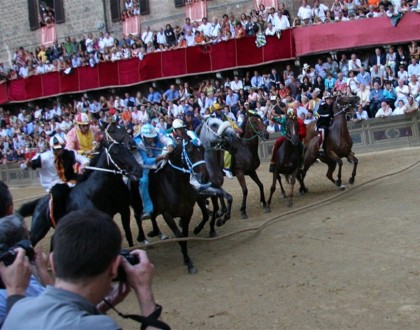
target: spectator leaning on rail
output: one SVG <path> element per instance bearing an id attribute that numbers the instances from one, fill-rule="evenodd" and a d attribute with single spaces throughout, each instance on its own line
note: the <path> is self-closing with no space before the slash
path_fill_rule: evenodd
<path id="1" fill-rule="evenodd" d="M 112 318 L 101 313 L 108 308 L 108 304 L 115 305 L 124 300 L 129 292 L 129 287 L 133 288 L 138 300 L 140 313 L 138 317 L 142 323 L 142 330 L 151 327 L 162 329 L 171 329 L 168 325 L 159 320 L 163 308 L 155 303 L 151 286 L 154 272 L 153 266 L 148 259 L 146 252 L 141 250 L 134 250 L 129 255 L 138 262 L 133 265 L 120 255 L 121 244 L 122 238 L 118 227 L 109 216 L 95 209 L 72 212 L 65 216 L 58 225 L 53 237 L 54 250 L 50 255 L 50 263 L 56 278 L 54 286 L 47 286 L 45 292 L 37 297 L 24 298 L 22 290 L 7 298 L 15 301 L 3 325 L 3 329 L 121 329 Z M 7 287 L 28 287 L 28 263 L 24 261 L 23 250 L 19 250 L 17 260 L 26 272 L 17 272 L 12 276 L 7 276 L 8 283 Z M 116 286 L 112 287 L 112 281 L 118 274 L 121 267 L 126 275 L 126 281 L 120 281 Z M 2 276 L 7 275 L 2 266 Z M 95 239 L 91 240 L 94 232 Z"/>

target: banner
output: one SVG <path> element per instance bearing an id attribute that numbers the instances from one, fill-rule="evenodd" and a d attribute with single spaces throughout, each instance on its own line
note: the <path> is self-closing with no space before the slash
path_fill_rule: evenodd
<path id="1" fill-rule="evenodd" d="M 123 22 L 122 20 L 122 28 L 124 36 L 128 36 L 130 34 L 135 35 L 139 35 L 141 30 L 140 29 L 140 15 L 137 15 L 126 18 Z"/>
<path id="2" fill-rule="evenodd" d="M 55 23 L 50 25 L 45 26 L 41 28 L 40 27 L 41 39 L 41 45 L 43 45 L 47 47 L 53 45 L 53 44 L 57 39 L 57 32 Z"/>
<path id="3" fill-rule="evenodd" d="M 207 5 L 206 0 L 185 0 L 186 18 L 190 18 L 191 22 L 195 21 L 200 22 L 201 22 L 203 17 L 207 17 Z"/>

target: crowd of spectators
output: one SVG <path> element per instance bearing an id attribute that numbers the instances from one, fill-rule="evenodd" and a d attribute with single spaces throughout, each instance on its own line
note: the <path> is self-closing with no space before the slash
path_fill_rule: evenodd
<path id="1" fill-rule="evenodd" d="M 176 81 L 169 85 L 158 88 L 157 83 L 141 87 L 147 90 L 133 92 L 128 90 L 121 95 L 85 94 L 70 103 L 61 103 L 56 101 L 47 107 L 41 107 L 39 102 L 34 102 L 31 108 L 22 108 L 15 114 L 0 108 L 0 157 L 4 163 L 22 160 L 48 148 L 48 137 L 54 132 L 64 137 L 74 124 L 73 119 L 78 112 L 84 112 L 89 114 L 93 124 L 109 121 L 116 114 L 120 124 L 126 127 L 130 133 L 137 134 L 144 123 L 151 123 L 162 133 L 171 127 L 172 121 L 176 118 L 182 118 L 190 129 L 195 129 L 205 117 L 211 114 L 220 117 L 228 117 L 241 126 L 245 113 L 249 110 L 253 110 L 263 118 L 270 132 L 278 132 L 281 128 L 272 120 L 272 116 L 286 113 L 288 108 L 296 108 L 299 116 L 307 123 L 316 120 L 317 110 L 325 92 L 356 95 L 360 98 L 360 104 L 353 118 L 355 122 L 371 118 L 391 115 L 408 114 L 417 111 L 420 100 L 420 65 L 418 61 L 419 48 L 415 41 L 407 45 L 399 45 L 396 51 L 392 45 L 389 49 L 375 48 L 360 58 L 355 54 L 342 53 L 337 61 L 334 54 L 326 54 L 310 59 L 300 67 L 292 64 L 280 65 L 266 69 L 257 68 L 253 71 L 227 73 L 225 78 L 218 74 L 215 79 L 205 79 L 195 83 Z M 220 110 L 212 111 L 215 102 L 221 106 Z"/>
<path id="2" fill-rule="evenodd" d="M 0 63 L 0 80 L 25 78 L 34 75 L 57 71 L 69 70 L 82 66 L 94 66 L 102 62 L 133 58 L 143 59 L 148 53 L 198 45 L 226 41 L 233 38 L 241 38 L 258 34 L 280 38 L 282 30 L 288 29 L 292 26 L 302 26 L 357 19 L 386 16 L 390 17 L 411 11 L 420 11 L 418 0 L 413 0 L 410 4 L 405 0 L 394 2 L 386 0 L 378 1 L 348 0 L 344 2 L 336 0 L 330 8 L 316 0 L 311 7 L 306 0 L 302 0 L 302 4 L 293 20 L 289 12 L 283 3 L 279 4 L 278 11 L 273 8 L 266 9 L 261 3 L 258 10 L 253 10 L 248 14 L 243 13 L 237 19 L 233 13 L 210 19 L 203 17 L 200 23 L 186 18 L 184 24 L 173 27 L 170 23 L 156 31 L 152 31 L 149 25 L 140 35 L 122 35 L 119 39 L 107 33 L 101 32 L 97 35 L 90 33 L 77 37 L 68 37 L 62 42 L 55 41 L 53 45 L 48 47 L 38 46 L 33 51 L 21 47 L 15 50 L 12 56 L 12 67 Z M 125 8 L 122 13 L 122 21 L 133 15 L 139 15 L 141 10 L 137 2 L 132 0 L 126 0 L 124 4 Z M 54 20 L 54 11 L 46 7 L 42 14 L 41 24 L 51 24 Z"/>

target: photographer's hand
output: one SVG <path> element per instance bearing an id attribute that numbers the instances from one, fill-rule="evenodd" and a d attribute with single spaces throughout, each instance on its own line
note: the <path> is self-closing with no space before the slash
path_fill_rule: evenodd
<path id="1" fill-rule="evenodd" d="M 31 274 L 30 264 L 28 259 L 25 254 L 25 250 L 21 248 L 18 248 L 14 250 L 17 254 L 15 259 L 13 263 L 9 266 L 5 266 L 3 262 L 0 263 L 0 272 L 2 280 L 6 288 L 8 296 L 17 295 L 25 295 L 28 287 Z"/>
<path id="2" fill-rule="evenodd" d="M 149 260 L 146 252 L 142 250 L 135 250 L 130 253 L 137 256 L 139 260 L 139 263 L 135 265 L 131 265 L 125 258 L 122 258 L 121 264 L 124 269 L 126 273 L 127 278 L 127 282 L 134 290 L 137 296 L 139 302 L 142 315 L 148 316 L 155 311 L 156 307 L 152 290 L 152 282 L 154 271 L 154 266 Z"/>
<path id="3" fill-rule="evenodd" d="M 116 286 L 115 284 L 110 291 L 104 299 L 108 302 L 113 306 L 115 306 L 121 302 L 126 298 L 130 291 L 130 288 L 128 284 L 124 282 L 118 282 Z M 104 314 L 111 308 L 108 304 L 103 301 L 100 302 L 100 303 L 96 305 L 97 310 Z"/>
<path id="4" fill-rule="evenodd" d="M 38 279 L 43 286 L 52 285 L 54 284 L 54 279 L 50 274 L 48 271 L 48 260 L 49 260 L 48 256 L 44 253 L 38 248 L 35 249 L 36 254 L 35 259 L 35 270 L 32 272 L 37 275 Z"/>

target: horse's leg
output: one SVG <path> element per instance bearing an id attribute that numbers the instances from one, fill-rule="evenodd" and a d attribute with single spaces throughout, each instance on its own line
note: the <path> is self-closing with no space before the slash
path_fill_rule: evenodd
<path id="1" fill-rule="evenodd" d="M 156 220 L 156 218 L 157 216 L 152 214 L 150 221 L 151 221 L 152 227 L 152 232 L 151 230 L 148 234 L 148 237 L 154 237 L 159 236 L 161 240 L 165 240 L 169 238 L 168 236 L 161 232 Z"/>
<path id="2" fill-rule="evenodd" d="M 257 174 L 255 170 L 254 171 L 249 174 L 249 175 L 254 182 L 256 183 L 259 188 L 260 192 L 260 202 L 264 208 L 266 207 L 266 203 L 264 191 L 264 187 Z"/>
<path id="3" fill-rule="evenodd" d="M 290 188 L 289 193 L 287 206 L 290 207 L 292 207 L 293 203 L 292 199 L 293 199 L 294 190 L 294 186 L 296 181 L 296 172 L 290 176 L 289 177 L 289 184 Z"/>
<path id="4" fill-rule="evenodd" d="M 223 216 L 217 220 L 217 226 L 221 226 L 225 224 L 227 220 L 229 220 L 231 216 L 231 211 L 233 200 L 232 195 L 231 195 L 221 188 L 220 189 L 220 193 L 221 195 L 220 200 L 223 201 L 222 206 Z M 227 209 L 226 206 L 224 203 L 224 199 L 226 199 L 227 203 Z"/>
<path id="5" fill-rule="evenodd" d="M 200 209 L 203 217 L 201 222 L 195 227 L 193 231 L 195 235 L 197 235 L 201 232 L 205 225 L 205 224 L 209 219 L 209 214 L 206 203 L 207 199 L 206 197 L 198 197 L 196 202 Z M 210 237 L 211 235 L 211 229 L 210 231 Z M 214 212 L 213 215 L 211 216 L 214 216 Z"/>
<path id="6" fill-rule="evenodd" d="M 165 212 L 162 214 L 167 224 L 177 238 L 188 237 L 188 228 L 191 217 L 191 215 L 182 217 L 181 219 L 182 229 L 182 233 L 179 229 L 175 221 L 169 212 Z M 187 243 L 186 241 L 180 241 L 179 244 L 181 248 L 181 251 L 183 255 L 184 263 L 187 267 L 190 274 L 194 274 L 197 273 L 197 269 L 194 266 L 188 254 Z"/>
<path id="7" fill-rule="evenodd" d="M 132 208 L 134 213 L 134 217 L 138 228 L 138 232 L 137 241 L 141 243 L 148 244 L 149 244 L 149 242 L 146 238 L 142 225 L 141 217 L 143 209 L 141 197 L 139 192 L 138 183 L 138 182 L 131 181 L 131 186 L 130 190 L 131 198 L 131 202 L 130 204 Z"/>
<path id="8" fill-rule="evenodd" d="M 246 212 L 246 203 L 248 192 L 248 191 L 244 174 L 242 173 L 238 173 L 237 172 L 236 177 L 242 189 L 243 199 L 242 197 L 242 202 L 240 210 L 242 219 L 247 219 L 248 217 L 247 213 Z"/>
<path id="9" fill-rule="evenodd" d="M 264 210 L 265 213 L 267 213 L 271 212 L 271 205 L 272 197 L 276 189 L 276 182 L 279 176 L 277 173 L 277 168 L 276 168 L 273 174 L 272 179 L 272 184 L 270 188 L 270 193 L 269 198 L 267 202 L 266 206 Z"/>
<path id="10" fill-rule="evenodd" d="M 122 223 L 126 238 L 130 247 L 134 246 L 133 241 L 130 225 L 130 209 L 128 205 L 125 207 L 119 212 L 120 214 Z"/>
<path id="11" fill-rule="evenodd" d="M 334 182 L 336 186 L 340 187 L 340 189 L 345 189 L 345 188 L 344 184 L 342 187 L 342 179 L 341 181 L 342 175 L 342 168 L 343 162 L 341 158 L 333 151 L 330 151 L 328 155 L 329 158 L 334 161 L 338 164 L 338 167 L 337 180 Z M 331 179 L 332 177 L 332 172 L 331 174 Z"/>
<path id="12" fill-rule="evenodd" d="M 45 237 L 49 230 L 52 226 L 51 221 L 49 217 L 49 206 L 48 208 L 49 201 L 49 197 L 42 199 L 37 205 L 35 209 L 32 217 L 30 233 L 30 239 L 32 246 L 35 246 L 39 241 Z"/>
<path id="13" fill-rule="evenodd" d="M 354 184 L 358 163 L 358 159 L 355 156 L 353 152 L 351 152 L 347 158 L 348 160 L 353 162 L 353 169 L 351 177 L 349 180 L 350 185 L 351 184 Z"/>
<path id="14" fill-rule="evenodd" d="M 279 174 L 277 175 L 277 179 L 278 181 L 280 186 L 281 192 L 282 197 L 285 198 L 287 197 L 283 186 L 282 183 L 281 174 Z"/>

